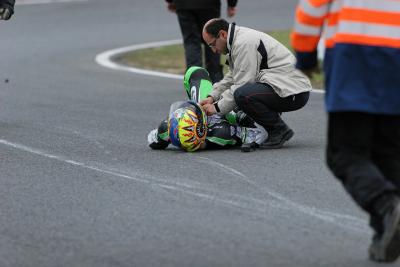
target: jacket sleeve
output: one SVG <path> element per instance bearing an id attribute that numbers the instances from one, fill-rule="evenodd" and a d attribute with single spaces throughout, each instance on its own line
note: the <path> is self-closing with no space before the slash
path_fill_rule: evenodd
<path id="1" fill-rule="evenodd" d="M 291 34 L 291 44 L 296 53 L 297 61 L 296 67 L 299 69 L 304 70 L 312 68 L 318 65 L 317 56 L 317 48 L 322 32 L 325 19 L 327 18 L 332 0 L 300 0 L 300 1 L 296 9 L 294 29 Z"/>
<path id="2" fill-rule="evenodd" d="M 218 101 L 221 97 L 221 95 L 224 91 L 229 89 L 233 84 L 233 80 L 232 76 L 231 71 L 227 71 L 229 72 L 225 74 L 223 79 L 213 85 L 213 89 L 210 95 L 214 100 L 214 101 Z"/>
<path id="3" fill-rule="evenodd" d="M 236 46 L 233 54 L 236 55 L 234 66 L 234 70 L 232 74 L 232 84 L 228 90 L 223 91 L 220 99 L 218 102 L 218 106 L 220 110 L 219 114 L 223 115 L 231 111 L 235 108 L 236 104 L 234 98 L 234 93 L 236 89 L 248 83 L 254 83 L 258 74 L 261 59 L 258 52 L 256 44 L 251 43 L 245 43 Z"/>

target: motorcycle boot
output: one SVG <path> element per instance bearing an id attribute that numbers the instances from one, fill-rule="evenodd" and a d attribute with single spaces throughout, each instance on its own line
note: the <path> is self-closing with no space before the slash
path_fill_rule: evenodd
<path id="1" fill-rule="evenodd" d="M 383 229 L 382 233 L 376 233 L 373 237 L 372 243 L 369 249 L 369 256 L 370 260 L 380 262 L 392 262 L 396 260 L 400 255 L 400 198 L 397 196 L 390 196 L 388 197 L 383 197 L 384 203 L 380 208 L 378 212 L 382 214 L 382 223 Z"/>

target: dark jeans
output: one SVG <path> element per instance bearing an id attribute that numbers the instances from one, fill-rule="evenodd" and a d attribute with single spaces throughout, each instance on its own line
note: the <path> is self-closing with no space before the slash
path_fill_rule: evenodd
<path id="1" fill-rule="evenodd" d="M 357 204 L 371 215 L 371 225 L 377 232 L 381 231 L 381 221 L 378 211 L 374 210 L 374 200 L 387 192 L 400 193 L 400 116 L 394 116 L 378 115 L 355 112 L 328 113 L 328 130 L 327 163 L 332 172 L 343 184 L 348 193 L 350 194 Z"/>
<path id="2" fill-rule="evenodd" d="M 203 25 L 210 19 L 220 17 L 220 8 L 210 8 L 208 9 L 178 10 L 177 9 L 177 14 L 183 38 L 185 52 L 186 66 L 188 68 L 194 66 L 203 66 L 202 48 L 201 45 L 203 42 L 205 49 L 205 67 L 209 73 L 213 83 L 221 80 L 223 77 L 222 67 L 220 63 L 220 55 L 212 52 L 212 51 L 204 42 L 202 36 Z"/>
<path id="3" fill-rule="evenodd" d="M 261 83 L 248 83 L 237 89 L 234 94 L 235 101 L 239 108 L 243 111 L 255 121 L 262 126 L 268 131 L 271 132 L 278 128 L 283 127 L 286 125 L 281 118 L 280 113 L 283 112 L 287 112 L 297 110 L 303 107 L 308 102 L 309 96 L 309 92 L 305 92 L 283 98 L 276 94 L 272 87 L 270 85 Z"/>

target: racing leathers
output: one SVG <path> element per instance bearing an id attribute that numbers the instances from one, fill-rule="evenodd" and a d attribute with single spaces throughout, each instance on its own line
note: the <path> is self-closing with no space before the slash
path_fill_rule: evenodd
<path id="1" fill-rule="evenodd" d="M 207 149 L 226 148 L 235 146 L 239 146 L 244 143 L 253 143 L 260 144 L 265 141 L 267 134 L 265 130 L 261 127 L 257 127 L 254 123 L 251 127 L 243 127 L 237 124 L 230 124 L 227 119 L 218 115 L 207 116 L 207 132 L 205 146 L 201 149 Z M 158 128 L 151 131 L 148 136 L 149 146 L 153 149 L 166 149 L 170 143 L 168 132 L 168 119 L 164 119 L 160 124 Z M 240 111 L 238 117 L 242 115 Z"/>
<path id="2" fill-rule="evenodd" d="M 267 137 L 267 133 L 264 128 L 256 124 L 254 121 L 241 111 L 229 113 L 225 116 L 217 115 L 217 114 L 207 117 L 207 132 L 205 145 L 200 149 L 205 149 L 226 148 L 235 146 L 239 146 L 244 143 L 253 144 L 261 144 Z M 212 91 L 212 85 L 208 73 L 204 68 L 196 67 L 190 67 L 185 74 L 184 83 L 184 87 L 189 98 L 190 99 L 196 102 L 207 97 L 207 95 Z M 148 140 L 149 146 L 153 149 L 165 149 L 171 143 L 168 132 L 168 118 L 160 123 L 158 128 L 151 131 L 148 135 Z"/>

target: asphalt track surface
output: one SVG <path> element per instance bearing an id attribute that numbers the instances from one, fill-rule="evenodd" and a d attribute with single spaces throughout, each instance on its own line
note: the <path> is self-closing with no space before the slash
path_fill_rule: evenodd
<path id="1" fill-rule="evenodd" d="M 284 149 L 243 154 L 240 150 L 206 151 L 195 153 L 185 153 L 175 149 L 154 152 L 147 147 L 146 135 L 166 116 L 170 103 L 185 98 L 181 80 L 135 74 L 107 69 L 95 63 L 96 55 L 109 49 L 136 44 L 181 38 L 175 15 L 167 13 L 163 0 L 98 0 L 30 5 L 28 0 L 21 1 L 14 17 L 7 23 L 0 21 L 0 266 L 266 266 L 375 266 L 367 260 L 367 249 L 371 234 L 367 224 L 367 217 L 351 202 L 339 183 L 331 175 L 324 165 L 325 119 L 322 94 L 313 94 L 307 106 L 299 112 L 283 114 L 296 133 Z M 250 0 L 239 2 L 237 23 L 262 30 L 290 28 L 295 0 Z"/>

